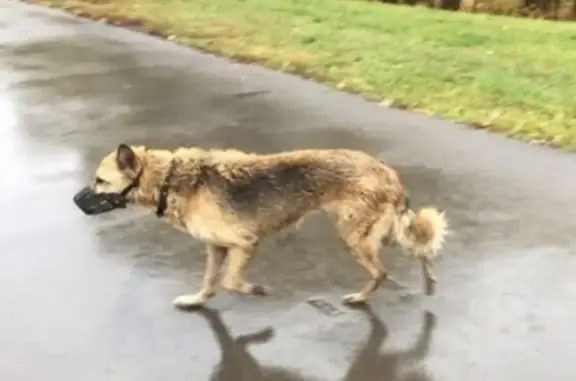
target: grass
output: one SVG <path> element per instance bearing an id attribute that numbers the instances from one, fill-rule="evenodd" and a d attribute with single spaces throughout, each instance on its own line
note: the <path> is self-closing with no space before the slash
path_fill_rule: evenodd
<path id="1" fill-rule="evenodd" d="M 135 25 L 171 40 L 245 62 L 254 62 L 273 69 L 289 72 L 365 96 L 370 99 L 467 124 L 475 128 L 484 128 L 537 144 L 545 144 L 576 152 L 576 24 L 487 15 L 448 12 L 417 7 L 397 6 L 350 0 L 35 0 L 29 1 L 66 9 L 94 19 L 106 18 L 110 23 Z"/>

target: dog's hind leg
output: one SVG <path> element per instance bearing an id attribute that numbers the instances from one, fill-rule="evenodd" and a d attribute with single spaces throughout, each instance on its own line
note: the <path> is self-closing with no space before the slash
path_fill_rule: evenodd
<path id="1" fill-rule="evenodd" d="M 340 212 L 337 218 L 336 226 L 340 237 L 344 242 L 349 251 L 354 257 L 357 262 L 368 271 L 370 275 L 370 279 L 359 292 L 348 294 L 343 297 L 344 303 L 348 304 L 365 303 L 377 288 L 384 282 L 387 277 L 387 270 L 380 260 L 379 253 L 383 232 L 386 231 L 389 222 L 379 216 L 374 216 L 374 212 L 359 209 L 361 213 L 344 213 Z"/>
<path id="2" fill-rule="evenodd" d="M 423 277 L 424 279 L 424 286 L 426 295 L 434 295 L 435 291 L 437 280 L 436 276 L 434 274 L 433 267 L 431 261 L 426 257 L 421 257 L 420 259 Z"/>
<path id="3" fill-rule="evenodd" d="M 231 247 L 228 252 L 229 261 L 228 262 L 228 266 L 221 285 L 227 290 L 244 294 L 248 294 L 264 296 L 268 295 L 270 291 L 268 287 L 258 284 L 247 282 L 244 277 L 245 276 L 245 272 L 256 250 L 256 245 L 245 248 L 239 246 Z"/>
<path id="4" fill-rule="evenodd" d="M 190 308 L 203 305 L 206 301 L 215 295 L 215 288 L 222 265 L 227 254 L 228 248 L 211 244 L 207 244 L 207 252 L 206 267 L 202 287 L 200 291 L 196 294 L 184 295 L 178 297 L 173 301 L 174 305 L 180 308 Z"/>
<path id="5" fill-rule="evenodd" d="M 370 279 L 362 289 L 358 292 L 345 295 L 343 301 L 348 304 L 363 303 L 372 295 L 375 290 L 379 288 L 382 283 L 387 277 L 387 270 L 381 262 L 379 258 L 379 245 L 367 239 L 363 239 L 348 248 L 358 263 L 366 269 L 370 275 Z"/>

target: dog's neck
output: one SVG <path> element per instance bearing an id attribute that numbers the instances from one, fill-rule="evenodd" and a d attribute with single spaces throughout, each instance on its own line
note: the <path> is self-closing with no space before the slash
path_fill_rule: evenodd
<path id="1" fill-rule="evenodd" d="M 156 215 L 158 218 L 162 218 L 168 206 L 167 201 L 171 186 L 171 181 L 174 174 L 176 163 L 173 158 L 170 162 L 168 169 L 163 182 L 159 189 L 157 198 L 156 209 Z"/>
<path id="2" fill-rule="evenodd" d="M 133 204 L 146 210 L 147 211 L 156 213 L 158 217 L 177 218 L 183 212 L 182 208 L 186 205 L 177 205 L 169 195 L 173 192 L 178 192 L 187 189 L 196 188 L 202 181 L 202 177 L 199 169 L 202 167 L 197 164 L 206 160 L 206 156 L 200 151 L 193 156 L 185 157 L 178 157 L 177 152 L 165 151 L 157 151 L 149 150 L 142 159 L 143 170 L 139 188 L 136 190 L 132 199 Z M 174 174 L 183 171 L 187 174 L 184 176 Z"/>
<path id="3" fill-rule="evenodd" d="M 156 154 L 148 154 L 142 158 L 143 170 L 140 185 L 132 197 L 132 203 L 151 212 L 158 208 L 159 203 L 163 203 L 162 209 L 164 213 L 167 207 L 165 204 L 169 189 L 168 183 L 172 167 L 171 162 L 174 155 L 160 155 Z"/>

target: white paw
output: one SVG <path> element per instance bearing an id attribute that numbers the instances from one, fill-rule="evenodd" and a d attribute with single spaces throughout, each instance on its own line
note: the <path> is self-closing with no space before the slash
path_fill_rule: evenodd
<path id="1" fill-rule="evenodd" d="M 365 303 L 367 299 L 363 294 L 359 293 L 350 293 L 352 294 L 348 294 L 343 297 L 343 302 L 346 304 L 352 304 Z"/>
<path id="2" fill-rule="evenodd" d="M 189 308 L 203 306 L 209 298 L 207 295 L 198 293 L 200 294 L 195 294 L 183 295 L 176 297 L 173 301 L 173 306 L 180 308 Z"/>

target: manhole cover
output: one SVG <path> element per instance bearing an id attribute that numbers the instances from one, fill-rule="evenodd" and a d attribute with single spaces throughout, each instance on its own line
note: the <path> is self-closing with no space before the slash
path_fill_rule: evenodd
<path id="1" fill-rule="evenodd" d="M 315 308 L 322 313 L 328 316 L 337 316 L 343 314 L 345 312 L 338 308 L 333 304 L 323 299 L 317 298 L 310 298 L 306 302 Z"/>

